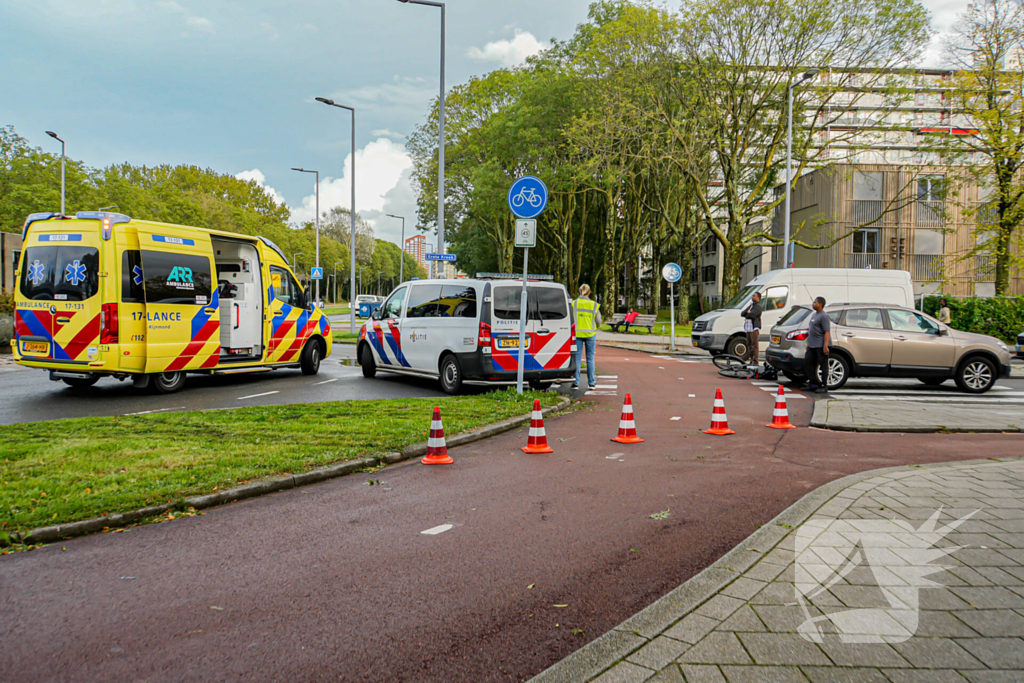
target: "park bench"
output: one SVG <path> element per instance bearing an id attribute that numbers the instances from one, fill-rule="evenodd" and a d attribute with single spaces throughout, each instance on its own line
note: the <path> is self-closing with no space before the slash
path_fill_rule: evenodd
<path id="1" fill-rule="evenodd" d="M 657 316 L 653 314 L 640 314 L 633 323 L 630 323 L 630 328 L 635 328 L 640 327 L 647 328 L 650 333 L 653 333 L 653 327 L 657 320 Z M 608 324 L 613 332 L 618 332 L 620 328 L 625 326 L 625 314 L 614 314 Z"/>

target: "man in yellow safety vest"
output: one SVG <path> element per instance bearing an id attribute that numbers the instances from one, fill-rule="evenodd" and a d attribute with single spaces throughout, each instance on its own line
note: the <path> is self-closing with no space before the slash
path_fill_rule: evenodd
<path id="1" fill-rule="evenodd" d="M 602 323 L 602 319 L 598 305 L 589 298 L 591 291 L 590 285 L 582 284 L 579 289 L 579 297 L 573 303 L 577 350 L 575 375 L 572 389 L 578 389 L 580 380 L 580 367 L 585 351 L 589 389 L 594 389 L 596 385 L 595 356 L 596 346 L 596 334 Z"/>

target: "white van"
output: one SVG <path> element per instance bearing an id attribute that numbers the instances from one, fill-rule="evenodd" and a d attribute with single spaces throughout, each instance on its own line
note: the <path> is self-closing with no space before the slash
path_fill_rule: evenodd
<path id="1" fill-rule="evenodd" d="M 398 286 L 360 330 L 357 355 L 365 377 L 372 378 L 381 371 L 439 379 L 443 392 L 457 394 L 463 384 L 504 384 L 516 382 L 518 367 L 519 326 L 522 279 L 496 275 L 471 279 L 409 281 Z M 528 305 L 524 376 L 533 388 L 543 389 L 554 382 L 571 381 L 575 371 L 575 332 L 569 299 L 564 285 L 530 278 L 527 285 Z"/>
<path id="2" fill-rule="evenodd" d="M 741 313 L 749 304 L 753 294 L 760 291 L 763 308 L 760 345 L 763 352 L 771 341 L 766 333 L 794 306 L 799 304 L 810 305 L 816 297 L 821 296 L 829 303 L 884 303 L 914 307 L 913 284 L 909 271 L 899 270 L 849 269 L 831 268 L 791 268 L 766 272 L 754 279 L 720 309 L 699 316 L 694 322 L 692 332 L 692 345 L 717 355 L 725 353 L 746 358 L 748 349 Z"/>

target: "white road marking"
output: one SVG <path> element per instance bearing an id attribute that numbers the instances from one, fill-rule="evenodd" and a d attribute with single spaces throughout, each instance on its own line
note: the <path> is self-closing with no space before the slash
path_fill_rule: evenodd
<path id="1" fill-rule="evenodd" d="M 694 394 L 688 394 L 688 397 L 690 398 L 694 398 L 697 396 Z"/>
<path id="2" fill-rule="evenodd" d="M 235 400 L 243 400 L 260 397 L 271 395 L 279 393 L 276 389 L 275 391 L 266 392 L 258 394 L 240 397 Z"/>
<path id="3" fill-rule="evenodd" d="M 149 414 L 162 412 L 176 410 L 182 410 L 186 408 L 183 406 L 176 408 L 167 408 L 151 410 L 132 413 L 125 414 L 122 416 L 136 416 Z"/>
<path id="4" fill-rule="evenodd" d="M 455 527 L 453 524 L 443 524 L 420 532 L 420 533 L 426 535 L 437 535 L 445 532 Z"/>
<path id="5" fill-rule="evenodd" d="M 680 380 L 684 380 L 684 378 L 680 377 L 681 378 L 677 378 Z"/>
<path id="6" fill-rule="evenodd" d="M 617 379 L 619 375 L 597 375 L 595 376 L 599 379 Z"/>
<path id="7" fill-rule="evenodd" d="M 598 384 L 593 386 L 596 389 L 617 389 L 617 385 L 615 384 Z"/>
<path id="8" fill-rule="evenodd" d="M 773 385 L 771 386 L 777 385 L 775 382 L 761 381 L 752 381 L 751 384 L 755 385 L 760 386 Z"/>
<path id="9" fill-rule="evenodd" d="M 671 416 L 670 421 L 677 421 L 681 420 L 681 417 L 672 417 Z"/>
<path id="10" fill-rule="evenodd" d="M 320 382 L 316 383 L 315 386 L 324 384 L 336 381 L 337 381 L 341 378 L 333 378 Z"/>
<path id="11" fill-rule="evenodd" d="M 606 456 L 606 459 L 613 460 L 619 459 L 619 458 L 624 456 L 626 454 L 624 453 L 613 453 L 612 455 L 608 456 Z"/>
<path id="12" fill-rule="evenodd" d="M 659 366 L 658 369 L 660 369 L 664 370 L 666 368 Z"/>
<path id="13" fill-rule="evenodd" d="M 614 391 L 598 391 L 588 390 L 584 395 L 616 396 L 618 392 Z"/>

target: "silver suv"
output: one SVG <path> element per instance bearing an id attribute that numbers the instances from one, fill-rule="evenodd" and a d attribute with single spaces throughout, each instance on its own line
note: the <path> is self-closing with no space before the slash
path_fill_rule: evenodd
<path id="1" fill-rule="evenodd" d="M 827 389 L 839 389 L 851 377 L 913 377 L 932 387 L 952 378 L 962 392 L 985 393 L 995 385 L 997 378 L 1010 376 L 1010 347 L 994 337 L 955 330 L 916 309 L 886 304 L 863 304 L 846 303 L 826 306 L 825 311 L 832 322 Z M 808 307 L 797 306 L 771 329 L 766 358 L 769 363 L 793 381 L 799 383 L 807 379 L 804 367 L 808 322 L 813 311 Z"/>

